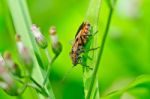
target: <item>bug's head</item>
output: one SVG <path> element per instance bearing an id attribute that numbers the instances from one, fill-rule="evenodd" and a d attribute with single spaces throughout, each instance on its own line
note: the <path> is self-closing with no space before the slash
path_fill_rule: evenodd
<path id="1" fill-rule="evenodd" d="M 85 24 L 90 27 L 91 26 L 89 22 L 86 22 Z"/>
<path id="2" fill-rule="evenodd" d="M 84 30 L 86 33 L 89 32 L 89 31 L 91 27 L 90 23 L 89 22 L 85 22 Z"/>

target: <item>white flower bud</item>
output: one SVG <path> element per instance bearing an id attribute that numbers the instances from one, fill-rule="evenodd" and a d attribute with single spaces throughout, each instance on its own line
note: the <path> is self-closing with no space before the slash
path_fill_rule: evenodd
<path id="1" fill-rule="evenodd" d="M 58 43 L 58 38 L 56 32 L 56 27 L 55 26 L 51 26 L 49 32 L 51 36 L 52 43 L 54 44 Z"/>
<path id="2" fill-rule="evenodd" d="M 31 72 L 32 74 L 33 65 L 33 61 L 31 56 L 29 52 L 27 47 L 25 46 L 21 40 L 21 36 L 17 34 L 16 37 L 16 42 L 17 40 L 16 44 L 17 43 L 18 50 L 21 58 L 30 76 Z"/>
<path id="3" fill-rule="evenodd" d="M 38 45 L 40 47 L 44 49 L 48 46 L 48 44 L 45 37 L 44 37 L 40 31 L 40 30 L 34 23 L 31 28 L 33 34 Z"/>
<path id="4" fill-rule="evenodd" d="M 54 26 L 52 26 L 49 31 L 52 43 L 52 48 L 53 52 L 57 55 L 59 55 L 62 50 L 62 46 L 60 42 L 59 43 L 58 38 L 56 32 L 56 27 Z"/>
<path id="5" fill-rule="evenodd" d="M 1 79 L 0 80 L 4 81 L 8 83 L 12 83 L 12 80 L 9 74 L 8 72 L 7 74 L 7 67 L 5 62 L 2 56 L 0 54 L 0 77 Z"/>
<path id="6" fill-rule="evenodd" d="M 13 60 L 11 56 L 11 53 L 7 51 L 5 51 L 3 56 L 6 63 L 8 67 L 9 71 L 11 71 L 11 73 L 19 77 L 21 76 L 21 71 L 19 67 Z"/>
<path id="7" fill-rule="evenodd" d="M 9 67 L 10 68 L 12 68 L 14 64 L 14 63 L 11 57 L 11 53 L 7 51 L 5 51 L 3 55 L 5 61 Z"/>
<path id="8" fill-rule="evenodd" d="M 1 55 L 0 53 L 0 67 L 3 67 L 5 63 L 2 56 Z"/>
<path id="9" fill-rule="evenodd" d="M 15 95 L 17 92 L 17 87 L 15 83 L 14 82 L 14 81 L 10 75 L 6 67 L 6 64 L 4 60 L 0 54 L 0 88 L 1 88 L 10 95 Z"/>

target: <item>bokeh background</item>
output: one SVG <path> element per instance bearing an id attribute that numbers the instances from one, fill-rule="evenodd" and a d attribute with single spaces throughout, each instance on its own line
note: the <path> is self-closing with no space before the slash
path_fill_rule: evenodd
<path id="1" fill-rule="evenodd" d="M 118 0 L 114 11 L 110 28 L 105 47 L 100 66 L 99 75 L 99 85 L 100 95 L 103 96 L 108 93 L 124 87 L 137 77 L 146 74 L 150 74 L 150 18 L 149 20 L 150 12 L 149 13 L 150 5 L 150 0 Z M 67 77 L 64 83 L 60 82 L 65 74 L 72 66 L 69 54 L 71 47 L 70 41 L 73 40 L 79 25 L 81 24 L 85 16 L 88 6 L 90 0 L 27 0 L 28 8 L 33 23 L 37 24 L 40 28 L 43 34 L 49 39 L 48 32 L 50 26 L 54 24 L 57 28 L 57 32 L 60 40 L 63 46 L 63 50 L 62 52 L 53 65 L 51 72 L 50 77 L 55 95 L 57 99 L 84 99 L 84 95 L 82 77 L 82 67 L 79 65 L 75 68 L 72 71 Z M 13 24 L 12 20 L 10 16 L 8 7 L 4 4 L 4 0 L 0 0 L 0 52 L 3 52 L 5 50 L 9 50 L 15 52 L 16 48 L 14 40 L 15 31 L 10 31 Z M 150 84 L 141 87 L 137 89 L 130 91 L 122 96 L 122 99 L 150 99 Z M 99 26 L 99 37 L 104 32 L 107 19 L 109 11 L 105 0 L 103 0 L 100 13 Z M 32 99 L 34 91 L 29 88 L 23 95 L 23 99 Z M 8 95 L 2 90 L 0 90 L 0 99 L 14 99 L 18 97 L 12 97 Z"/>

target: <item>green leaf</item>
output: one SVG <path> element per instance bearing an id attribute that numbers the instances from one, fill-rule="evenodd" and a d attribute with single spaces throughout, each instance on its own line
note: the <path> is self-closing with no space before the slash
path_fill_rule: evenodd
<path id="1" fill-rule="evenodd" d="M 122 89 L 118 90 L 107 95 L 102 97 L 102 99 L 120 99 L 121 96 L 127 92 L 129 92 L 137 89 L 138 87 L 150 90 L 150 75 L 142 75 L 138 77 L 128 85 Z M 145 94 L 141 95 L 144 96 L 144 95 Z"/>
<path id="2" fill-rule="evenodd" d="M 43 66 L 41 67 L 43 68 L 44 66 L 44 65 L 42 61 L 40 53 L 37 45 L 32 33 L 30 29 L 32 24 L 28 10 L 27 3 L 26 5 L 26 0 L 7 0 L 8 2 L 9 7 L 11 14 L 14 24 L 15 29 L 18 34 L 20 34 L 25 45 L 29 48 L 31 53 L 32 53 L 32 57 L 34 61 L 34 67 L 35 65 L 33 72 L 33 77 L 37 80 L 39 84 L 43 84 L 42 83 L 44 79 L 43 75 L 44 76 L 45 75 L 43 71 L 44 70 L 39 67 Z M 48 90 L 49 92 L 49 96 L 51 99 L 55 99 L 50 82 L 49 85 L 50 87 L 45 88 L 47 92 Z"/>

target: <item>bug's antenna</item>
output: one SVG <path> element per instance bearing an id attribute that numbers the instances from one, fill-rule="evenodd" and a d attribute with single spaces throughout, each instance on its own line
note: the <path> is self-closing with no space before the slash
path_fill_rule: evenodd
<path id="1" fill-rule="evenodd" d="M 68 74 L 70 74 L 73 69 L 75 66 L 71 66 L 73 67 L 69 69 L 65 74 L 62 80 L 61 81 L 63 84 Z"/>

